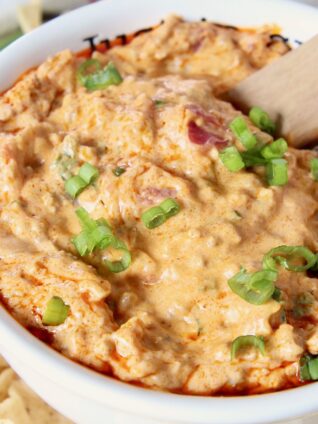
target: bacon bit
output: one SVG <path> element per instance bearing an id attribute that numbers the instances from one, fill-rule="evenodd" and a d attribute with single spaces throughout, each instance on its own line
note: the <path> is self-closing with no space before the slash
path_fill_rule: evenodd
<path id="1" fill-rule="evenodd" d="M 227 143 L 226 141 L 217 135 L 206 130 L 198 126 L 194 121 L 190 121 L 188 125 L 188 136 L 191 142 L 195 144 L 202 145 L 214 145 L 218 148 L 222 148 L 226 147 Z"/>
<path id="2" fill-rule="evenodd" d="M 168 197 L 172 197 L 172 198 L 176 197 L 177 193 L 176 189 L 170 188 L 163 188 L 151 187 L 147 187 L 147 188 L 143 190 L 137 195 L 138 199 L 142 205 L 150 205 L 160 200 L 160 199 L 164 199 Z"/>
<path id="3" fill-rule="evenodd" d="M 204 37 L 198 40 L 191 46 L 192 52 L 196 53 L 201 47 L 204 41 Z"/>
<path id="4" fill-rule="evenodd" d="M 194 104 L 190 104 L 186 106 L 186 109 L 190 110 L 191 112 L 197 116 L 202 118 L 206 123 L 208 123 L 212 124 L 217 127 L 222 127 L 224 122 L 223 118 L 206 112 L 199 106 Z"/>

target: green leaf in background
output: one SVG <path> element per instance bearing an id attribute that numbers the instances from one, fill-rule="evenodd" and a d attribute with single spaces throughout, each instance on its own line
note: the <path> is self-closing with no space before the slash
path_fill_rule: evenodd
<path id="1" fill-rule="evenodd" d="M 16 30 L 16 31 L 5 36 L 0 38 L 0 50 L 4 49 L 6 47 L 11 43 L 21 36 L 22 36 L 22 31 L 20 30 Z"/>

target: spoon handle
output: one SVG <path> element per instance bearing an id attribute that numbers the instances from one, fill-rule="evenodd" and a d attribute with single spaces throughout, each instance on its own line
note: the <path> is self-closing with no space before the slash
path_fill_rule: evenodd
<path id="1" fill-rule="evenodd" d="M 278 125 L 278 133 L 284 135 L 291 146 L 300 147 L 316 140 L 318 143 L 318 35 L 317 35 L 296 49 L 289 52 L 285 55 L 252 75 L 240 83 L 226 94 L 226 99 L 231 101 L 245 111 L 254 106 L 259 106 L 265 110 Z"/>

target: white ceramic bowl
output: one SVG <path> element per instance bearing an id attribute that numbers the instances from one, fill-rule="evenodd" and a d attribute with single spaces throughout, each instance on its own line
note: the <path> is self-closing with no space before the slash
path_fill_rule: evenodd
<path id="1" fill-rule="evenodd" d="M 121 423 L 138 424 L 164 423 L 219 424 L 250 424 L 267 423 L 299 417 L 318 412 L 318 383 L 286 391 L 270 394 L 247 397 L 218 398 L 186 396 L 157 392 L 132 386 L 101 375 L 70 361 L 39 341 L 20 326 L 4 309 L 0 307 L 0 350 L 11 365 L 49 404 L 79 424 Z M 76 51 L 86 46 L 82 40 L 89 36 L 98 34 L 100 38 L 111 38 L 123 32 L 127 33 L 157 23 L 169 13 L 177 13 L 189 19 L 207 18 L 215 21 L 237 25 L 250 26 L 266 23 L 277 23 L 281 25 L 284 34 L 293 39 L 304 41 L 314 35 L 318 27 L 318 10 L 292 2 L 277 0 L 108 0 L 78 10 L 63 16 L 43 26 L 17 41 L 0 54 L 0 92 L 9 87 L 23 71 L 44 61 L 47 56 L 68 47 Z M 318 423 L 318 418 L 314 418 L 312 423 Z"/>

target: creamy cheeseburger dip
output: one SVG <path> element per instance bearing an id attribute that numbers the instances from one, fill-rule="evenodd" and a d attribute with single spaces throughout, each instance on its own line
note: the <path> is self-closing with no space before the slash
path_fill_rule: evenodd
<path id="1" fill-rule="evenodd" d="M 0 288 L 3 303 L 20 323 L 64 355 L 101 372 L 155 389 L 206 395 L 259 393 L 291 387 L 317 377 L 315 357 L 318 351 L 316 255 L 317 245 L 317 205 L 318 185 L 314 152 L 291 149 L 274 131 L 274 124 L 264 111 L 254 107 L 249 118 L 218 97 L 221 93 L 288 50 L 284 42 L 271 35 L 276 29 L 237 30 L 203 22 L 187 23 L 176 17 L 170 17 L 152 32 L 139 35 L 128 45 L 115 47 L 103 53 L 95 52 L 88 61 L 68 51 L 61 52 L 24 76 L 0 98 Z"/>

